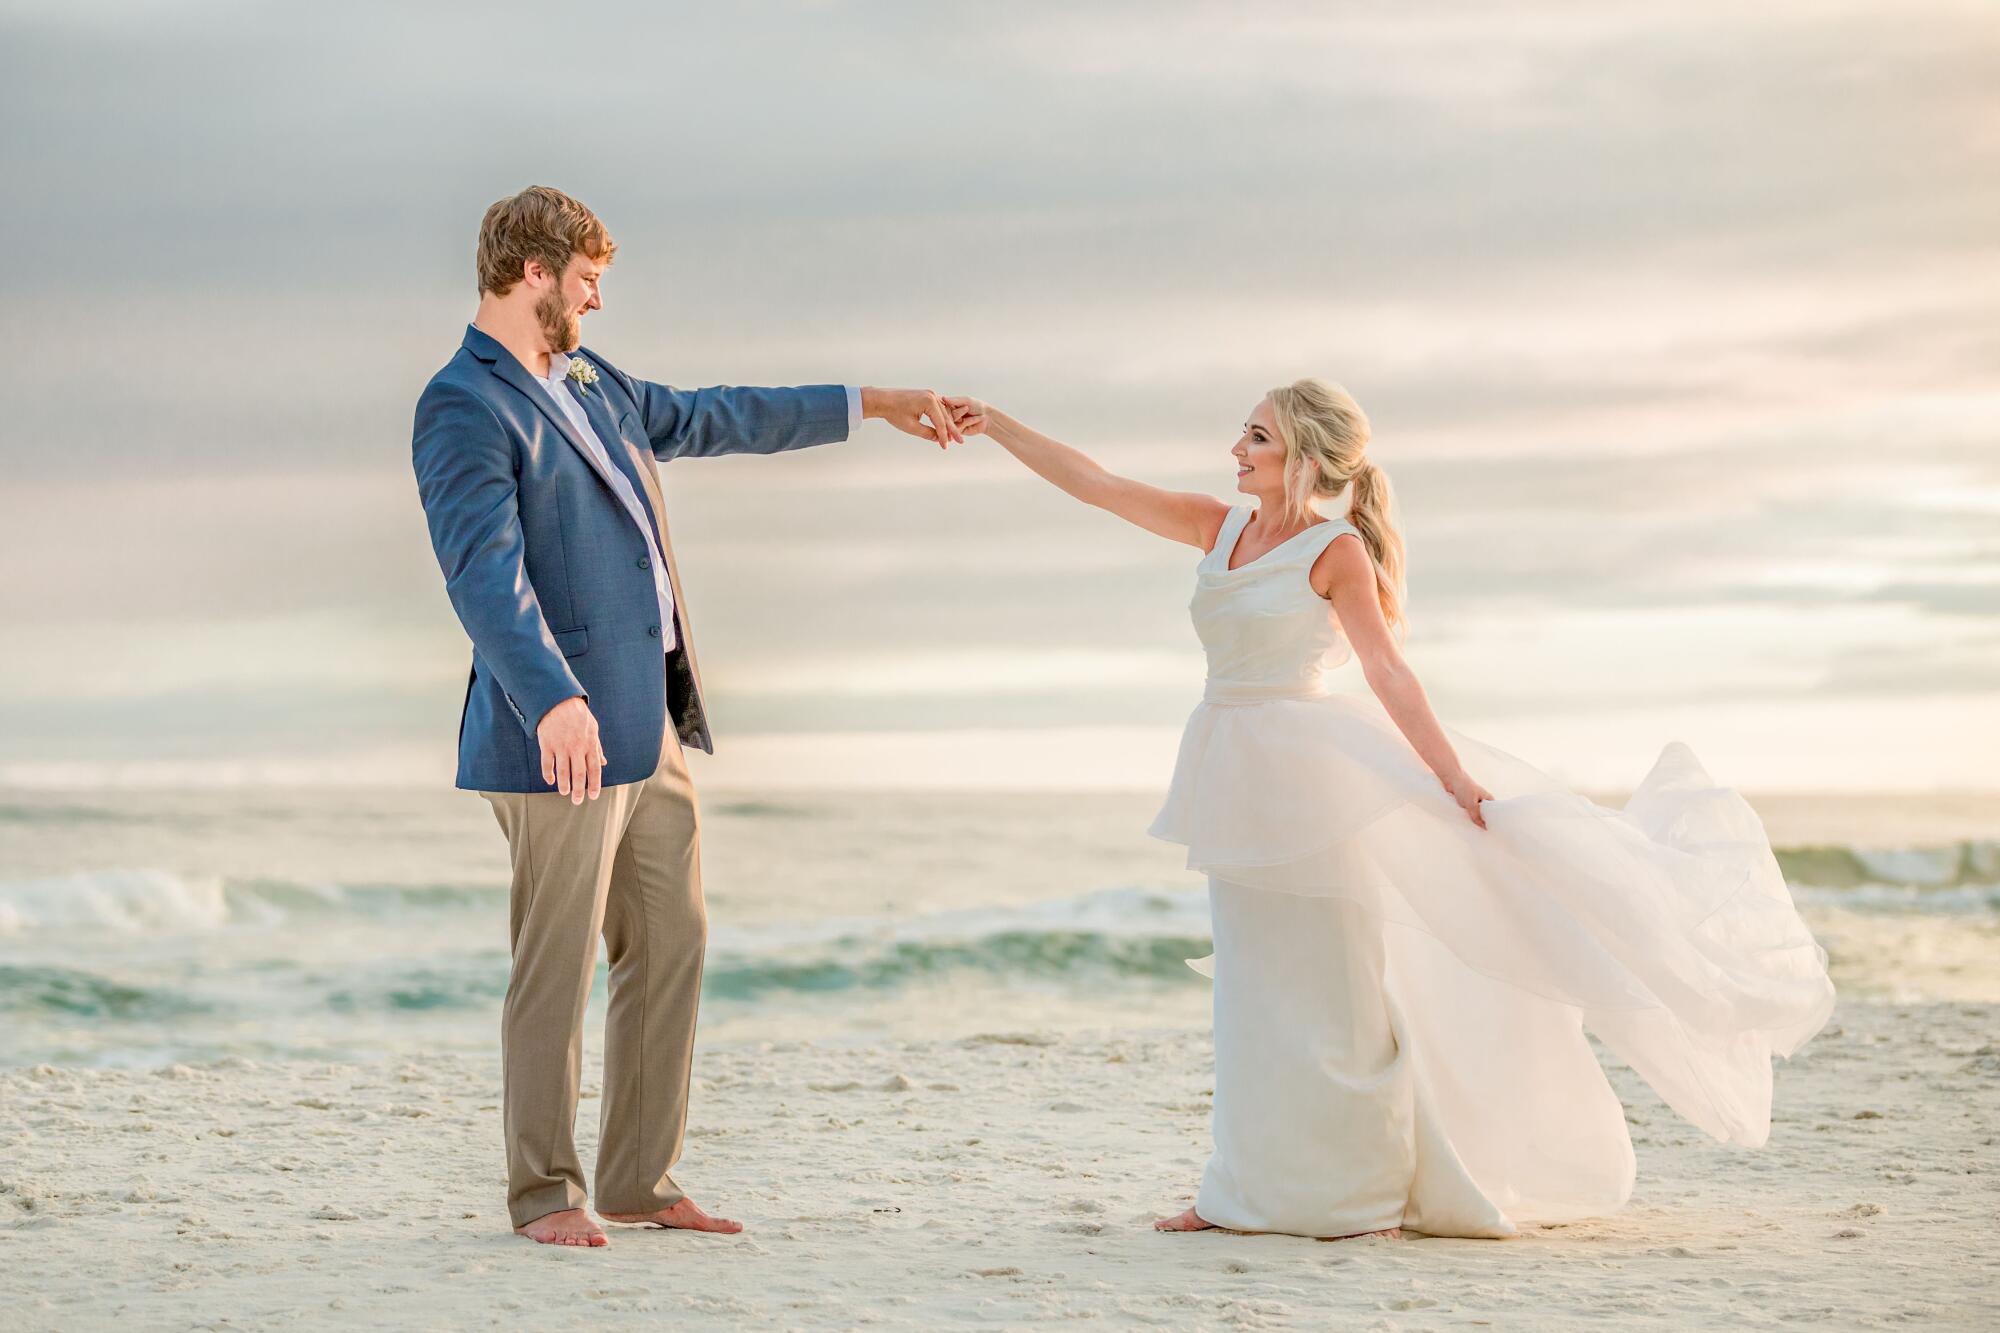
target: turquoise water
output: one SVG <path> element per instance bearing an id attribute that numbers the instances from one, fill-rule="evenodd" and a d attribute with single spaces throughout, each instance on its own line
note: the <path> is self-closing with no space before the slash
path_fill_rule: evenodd
<path id="1" fill-rule="evenodd" d="M 0 793 L 0 1063 L 148 1064 L 236 1055 L 259 1058 L 366 1058 L 439 1049 L 490 1049 L 506 984 L 506 848 L 484 802 L 462 792 Z M 1144 837 L 1151 799 L 1136 795 L 790 795 L 782 799 L 709 798 L 704 804 L 704 875 L 712 923 L 701 1032 L 706 1040 L 1202 1023 L 1208 988 L 1182 961 L 1208 951 L 1205 895 L 1174 849 Z M 1779 859 L 1849 998 L 2000 998 L 2000 841 L 1985 837 L 1895 841 L 1913 826 L 1907 802 L 1876 820 L 1875 839 L 1781 845 Z M 1788 821 L 1816 827 L 1830 822 L 1868 834 L 1866 817 Z"/>

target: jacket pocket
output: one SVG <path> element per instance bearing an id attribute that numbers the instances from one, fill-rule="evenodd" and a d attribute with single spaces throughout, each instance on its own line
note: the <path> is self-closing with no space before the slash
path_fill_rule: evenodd
<path id="1" fill-rule="evenodd" d="M 587 649 L 587 627 L 577 627 L 572 629 L 551 631 L 554 640 L 559 649 L 566 658 L 582 655 Z"/>

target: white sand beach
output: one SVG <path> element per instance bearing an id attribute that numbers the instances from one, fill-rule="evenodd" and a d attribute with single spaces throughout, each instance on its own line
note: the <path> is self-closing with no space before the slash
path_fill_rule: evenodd
<path id="1" fill-rule="evenodd" d="M 798 1327 L 803 1328 L 1071 1325 L 1250 1328 L 1993 1328 L 2000 1319 L 2000 1147 L 2000 1005 L 1845 1002 L 1830 1026 L 1779 1074 L 1771 1145 L 1750 1153 L 1709 1144 L 1620 1069 L 1640 1166 L 1635 1199 L 1620 1215 L 1495 1242 L 1415 1238 L 1325 1242 L 1270 1236 L 1153 1234 L 1148 1220 L 1185 1205 L 1205 1155 L 1211 1050 L 1201 1029 L 988 1034 L 952 1040 L 722 1042 L 700 1053 L 691 1144 L 678 1176 L 699 1200 L 746 1220 L 746 1236 L 720 1238 L 614 1228 L 609 1249 L 557 1252 L 509 1235 L 502 1205 L 496 1061 L 463 1054 L 393 1065 L 262 1064 L 238 1058 L 149 1072 L 39 1067 L 0 1072 L 0 1302 L 10 1329 Z M 589 1092 L 580 1125 L 587 1162 L 595 1133 Z"/>
<path id="2" fill-rule="evenodd" d="M 0 395 L 0 1333 L 1050 1329 L 2000 1331 L 2000 0 L 1879 3 L 1099 4 L 274 4 L 79 0 L 0 7 L 11 368 Z M 1718 1144 L 1604 1053 L 1638 1156 L 1625 1208 L 1496 1240 L 1155 1232 L 1194 1200 L 1212 1144 L 1215 990 L 1187 961 L 1220 954 L 1225 1178 L 1395 1214 L 1407 1194 L 1363 1133 L 1423 1122 L 1514 1149 L 1569 1192 L 1620 1121 L 1575 1048 L 1509 1016 L 1503 984 L 1639 1026 L 1655 1001 L 1702 1018 L 1652 1076 L 1723 1062 L 1800 1011 L 1767 971 L 1812 960 L 1741 809 L 1679 760 L 1683 750 L 1754 809 L 1838 997 L 1830 1022 L 1778 1068 L 1767 1147 Z M 613 839 L 501 830 L 535 752 L 567 734 L 604 752 L 620 889 L 585 1002 L 579 1156 L 594 1168 L 605 1101 L 640 1125 L 628 1180 L 652 1173 L 682 1076 L 689 997 L 701 998 L 680 1186 L 744 1235 L 612 1228 L 604 1249 L 543 1247 L 510 1229 L 500 1027 L 513 1012 L 517 1142 L 549 1128 L 575 1088 L 545 1077 L 583 981 L 565 948 Z M 1389 906 L 1366 929 L 1432 928 L 1482 989 L 1464 1000 L 1333 923 L 1342 896 Z M 1486 849 L 1441 793 L 1468 794 L 1424 713 L 1468 741 L 1467 777 L 1541 791 L 1509 845 Z M 1349 1076 L 1431 1015 L 1425 1121 L 1395 1077 Z M 679 790 L 618 793 L 671 731 L 699 796 L 697 863 Z M 602 1074 L 612 951 L 642 1050 Z M 1762 1099 L 1715 1096 L 1706 1111 L 1753 1139 Z M 1599 819 L 1638 791 L 1660 823 Z"/>

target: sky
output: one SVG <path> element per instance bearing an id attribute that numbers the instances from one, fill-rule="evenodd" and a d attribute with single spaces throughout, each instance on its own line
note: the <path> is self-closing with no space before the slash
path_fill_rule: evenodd
<path id="1" fill-rule="evenodd" d="M 0 1 L 1 318 L 11 371 L 0 379 L 0 783 L 448 783 L 468 651 L 426 540 L 408 457 L 412 406 L 472 316 L 474 234 L 487 204 L 532 182 L 560 186 L 598 211 L 621 247 L 584 342 L 635 374 L 676 384 L 853 382 L 972 392 L 1150 482 L 1231 496 L 1237 428 L 1267 388 L 1309 373 L 1341 381 L 1369 411 L 1410 547 L 1409 656 L 1446 723 L 1589 788 L 1629 788 L 1668 740 L 1686 740 L 1721 782 L 1747 789 L 2000 789 L 2000 13 L 1989 4 L 887 4 L 308 5 Z M 946 455 L 873 422 L 853 440 L 787 457 L 675 462 L 662 475 L 719 743 L 696 777 L 711 786 L 1161 786 L 1202 669 L 1185 610 L 1196 555 L 1074 503 L 982 441 Z"/>

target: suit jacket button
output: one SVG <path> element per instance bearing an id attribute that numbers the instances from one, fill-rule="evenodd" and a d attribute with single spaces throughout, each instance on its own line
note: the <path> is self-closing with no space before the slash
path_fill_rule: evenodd
<path id="1" fill-rule="evenodd" d="M 637 567 L 642 570 L 649 570 L 651 566 L 650 558 L 646 556 L 642 556 L 637 561 Z"/>
<path id="2" fill-rule="evenodd" d="M 661 627 L 656 624 L 649 626 L 648 632 L 650 637 L 657 638 L 661 637 Z"/>

